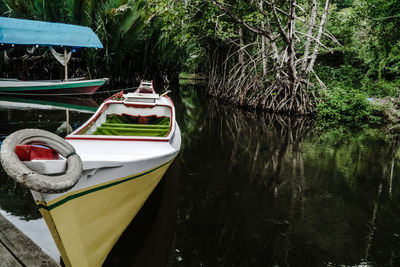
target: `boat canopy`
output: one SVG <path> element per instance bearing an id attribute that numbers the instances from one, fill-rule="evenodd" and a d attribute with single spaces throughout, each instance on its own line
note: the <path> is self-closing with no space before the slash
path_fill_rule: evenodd
<path id="1" fill-rule="evenodd" d="M 42 46 L 59 46 L 77 48 L 103 48 L 103 46 L 96 34 L 88 27 L 59 23 L 55 23 L 31 20 L 4 17 L 0 17 L 0 44 L 8 46 L 13 45 Z"/>

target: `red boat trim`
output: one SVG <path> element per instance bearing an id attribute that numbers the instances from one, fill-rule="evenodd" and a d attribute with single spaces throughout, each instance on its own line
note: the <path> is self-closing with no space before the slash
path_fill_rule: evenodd
<path id="1" fill-rule="evenodd" d="M 140 104 L 132 104 L 124 103 L 125 106 L 130 107 L 145 108 L 152 108 L 156 106 L 157 105 L 148 105 L 144 104 L 146 105 Z"/>

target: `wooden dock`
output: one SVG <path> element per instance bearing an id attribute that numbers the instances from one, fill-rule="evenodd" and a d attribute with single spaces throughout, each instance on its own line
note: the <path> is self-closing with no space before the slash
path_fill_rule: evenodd
<path id="1" fill-rule="evenodd" d="M 22 267 L 40 266 L 57 267 L 61 266 L 52 258 L 42 251 L 42 249 L 23 233 L 10 222 L 2 215 L 0 213 L 0 267 Z"/>

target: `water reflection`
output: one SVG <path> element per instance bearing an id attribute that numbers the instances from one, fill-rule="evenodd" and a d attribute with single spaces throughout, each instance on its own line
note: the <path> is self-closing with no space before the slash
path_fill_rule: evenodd
<path id="1" fill-rule="evenodd" d="M 94 100 L 89 98 L 85 99 L 72 97 L 48 97 L 50 96 L 43 97 L 31 96 L 28 98 L 4 96 L 0 96 L 0 138 L 2 140 L 9 134 L 20 129 L 31 128 L 37 128 L 47 130 L 54 133 L 58 132 L 61 135 L 67 135 L 62 126 L 63 122 L 68 122 L 72 128 L 76 128 L 84 122 L 95 112 L 98 105 Z"/>
<path id="2" fill-rule="evenodd" d="M 172 266 L 330 266 L 345 265 L 400 266 L 400 192 L 399 135 L 380 129 L 366 129 L 354 131 L 339 129 L 317 130 L 309 118 L 297 118 L 242 111 L 208 100 L 201 92 L 201 88 L 186 86 L 173 91 L 183 143 L 179 158 L 181 170 L 179 195 L 177 191 L 177 173 L 173 174 L 159 186 L 108 257 L 105 266 L 139 266 L 162 265 L 167 260 L 171 242 L 175 244 L 169 260 Z M 43 109 L 32 112 L 0 107 L 0 135 L 5 136 L 15 130 L 28 127 L 42 128 L 54 132 L 66 118 L 65 110 Z M 33 220 L 40 216 L 28 191 L 15 184 L 4 172 L 0 172 L 0 208 L 24 220 Z M 89 119 L 89 113 L 69 112 L 71 123 L 79 124 Z M 175 240 L 173 236 L 176 197 L 178 201 Z"/>
<path id="3" fill-rule="evenodd" d="M 41 218 L 41 214 L 38 210 L 29 190 L 22 186 L 17 183 L 7 175 L 1 167 L 0 176 L 0 209 L 7 212 L 12 215 L 18 217 L 23 220 L 27 221 L 36 219 Z"/>
<path id="4" fill-rule="evenodd" d="M 355 132 L 334 129 L 326 131 L 317 130 L 310 119 L 285 117 L 241 111 L 206 100 L 194 86 L 180 91 L 182 102 L 178 104 L 178 121 L 183 129 L 183 150 L 180 154 L 182 165 L 181 192 L 178 209 L 176 250 L 172 266 L 317 266 L 354 265 L 366 263 L 376 266 L 398 266 L 400 262 L 400 213 L 398 136 L 378 129 L 366 129 Z"/>

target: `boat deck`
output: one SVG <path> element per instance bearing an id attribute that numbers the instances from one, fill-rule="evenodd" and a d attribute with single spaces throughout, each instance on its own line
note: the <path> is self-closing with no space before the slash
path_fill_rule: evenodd
<path id="1" fill-rule="evenodd" d="M 8 267 L 37 266 L 60 267 L 60 265 L 49 256 L 40 249 L 36 244 L 4 217 L 4 216 L 0 214 L 0 266 Z"/>

